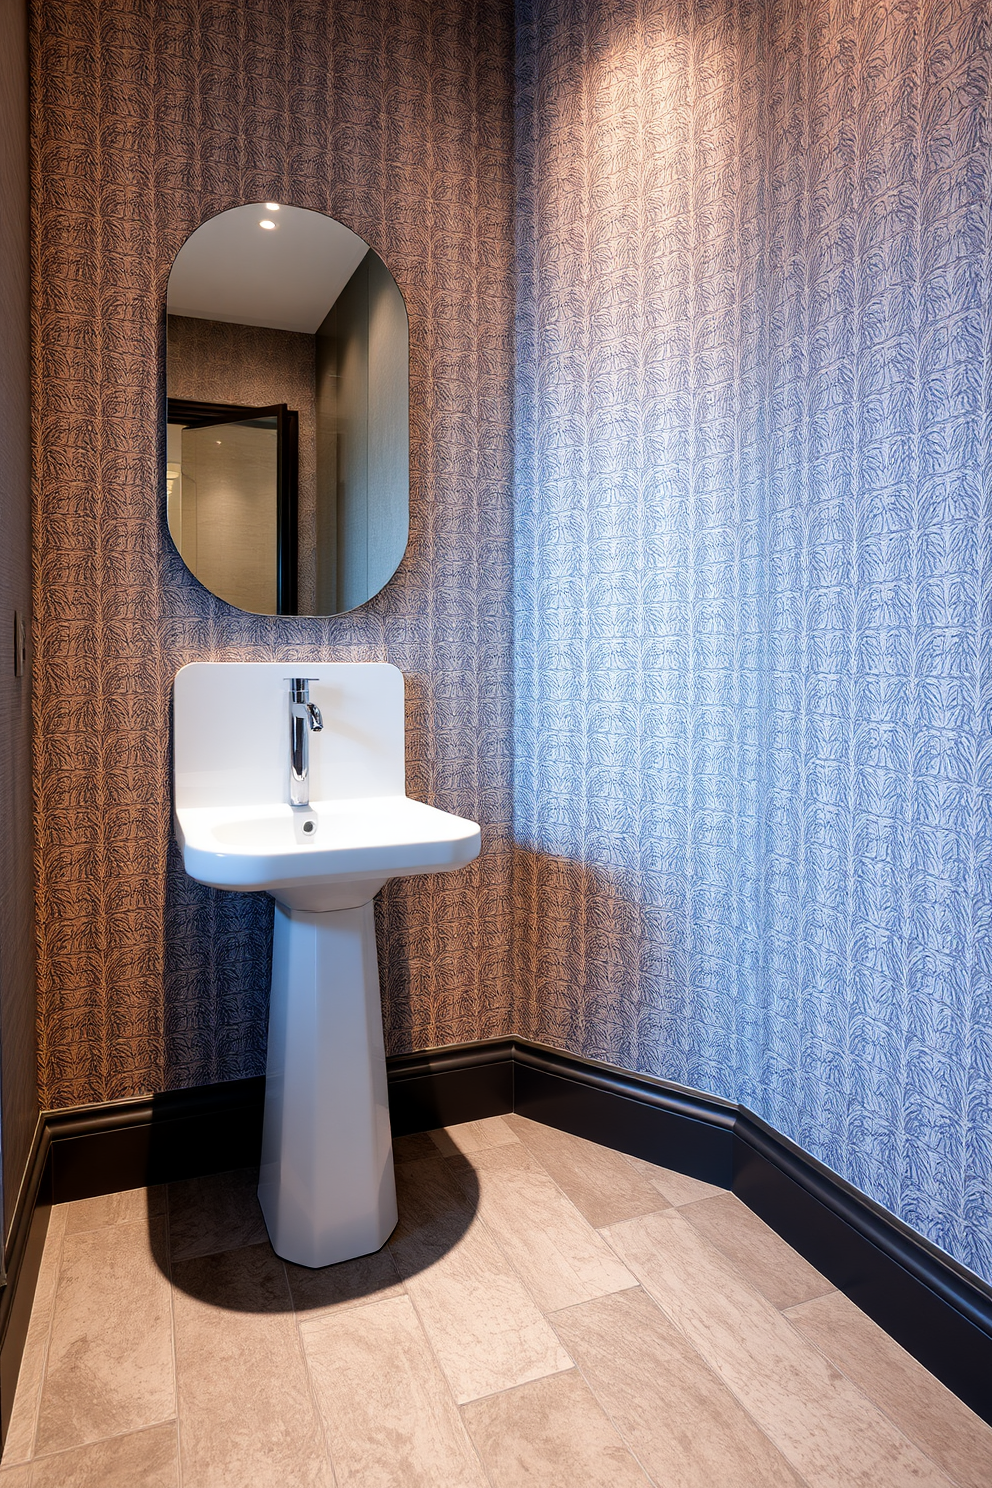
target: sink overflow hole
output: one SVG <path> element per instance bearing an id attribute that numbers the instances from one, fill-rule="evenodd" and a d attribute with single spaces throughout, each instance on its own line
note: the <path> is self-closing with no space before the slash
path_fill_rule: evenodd
<path id="1" fill-rule="evenodd" d="M 315 821 L 309 820 L 303 823 L 303 829 L 304 833 L 311 834 L 314 832 L 316 825 Z"/>

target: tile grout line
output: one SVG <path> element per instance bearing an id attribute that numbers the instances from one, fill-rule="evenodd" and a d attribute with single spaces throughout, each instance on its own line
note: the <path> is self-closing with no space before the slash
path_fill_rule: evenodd
<path id="1" fill-rule="evenodd" d="M 552 1320 L 552 1314 L 540 1306 L 523 1276 L 519 1272 L 517 1267 L 500 1242 L 499 1237 L 485 1222 L 476 1207 L 475 1220 L 492 1238 L 511 1270 L 555 1335 L 560 1346 L 571 1361 L 570 1368 L 575 1370 L 590 1391 L 593 1399 L 599 1407 L 615 1432 L 618 1439 L 642 1472 L 647 1482 L 654 1488 L 660 1487 L 651 1475 L 617 1426 L 612 1416 L 598 1396 L 578 1363 L 574 1360 L 557 1333 Z M 522 1147 L 578 1216 L 589 1228 L 592 1233 L 600 1238 L 621 1265 L 629 1271 L 625 1264 L 599 1230 L 592 1224 L 558 1182 L 540 1157 L 524 1139 L 513 1133 L 514 1141 L 476 1149 L 474 1151 L 487 1151 L 516 1145 Z M 491 1399 L 515 1390 L 521 1390 L 544 1379 L 551 1379 L 569 1372 L 569 1370 L 556 1370 L 535 1379 L 504 1387 L 502 1390 L 494 1391 L 461 1404 L 455 1402 L 460 1412 L 468 1405 L 474 1404 L 476 1400 Z M 472 1152 L 459 1151 L 453 1154 L 446 1154 L 439 1148 L 440 1155 L 447 1162 L 460 1158 L 472 1165 Z M 585 1299 L 577 1305 L 583 1305 L 587 1301 L 595 1301 L 607 1296 L 617 1295 L 617 1292 L 597 1294 L 594 1298 Z M 621 1288 L 617 1291 L 644 1290 L 635 1277 L 635 1287 Z M 659 1190 L 659 1197 L 666 1198 Z"/>
<path id="2" fill-rule="evenodd" d="M 535 1124 L 546 1130 L 562 1136 L 569 1137 L 581 1142 L 589 1142 L 591 1146 L 619 1157 L 629 1164 L 635 1173 L 640 1171 L 637 1164 L 649 1161 L 645 1159 L 639 1159 L 616 1148 L 611 1148 L 560 1128 L 547 1126 L 543 1123 L 537 1122 Z M 684 1208 L 693 1203 L 702 1202 L 706 1199 L 732 1193 L 732 1190 L 722 1188 L 718 1185 L 707 1185 L 716 1191 L 711 1194 L 707 1194 L 691 1199 L 683 1200 L 677 1204 L 668 1197 L 653 1178 L 648 1177 L 647 1181 L 655 1188 L 658 1195 L 663 1201 L 665 1206 L 672 1208 Z M 540 1163 L 556 1186 L 561 1187 L 547 1168 L 543 1161 L 526 1140 L 526 1137 L 517 1137 L 517 1141 Z M 601 1233 L 601 1227 L 593 1225 L 591 1220 L 582 1215 L 586 1221 L 597 1233 Z M 664 1212 L 660 1210 L 649 1210 L 642 1215 L 628 1216 L 630 1218 L 641 1218 L 650 1213 Z M 578 1206 L 562 1188 L 561 1190 L 577 1210 Z M 610 1223 L 623 1223 L 627 1220 L 617 1220 Z M 676 1172 L 672 1169 L 661 1169 L 663 1171 Z M 689 1175 L 676 1174 L 680 1177 L 688 1177 Z M 661 1165 L 650 1164 L 649 1165 L 661 1168 Z M 517 1115 L 520 1113 L 513 1112 L 506 1114 Z M 522 1118 L 528 1120 L 533 1118 Z"/>
<path id="3" fill-rule="evenodd" d="M 537 1154 L 520 1138 L 516 1138 L 517 1145 L 521 1146 L 538 1166 L 565 1201 L 576 1213 L 582 1222 L 588 1226 L 592 1233 L 600 1238 L 617 1261 L 632 1276 L 630 1269 L 609 1243 L 598 1228 L 593 1225 L 582 1212 L 574 1201 L 560 1185 Z M 480 1214 L 479 1221 L 491 1236 L 513 1272 L 535 1304 L 543 1317 L 547 1318 L 549 1314 L 542 1308 L 532 1293 L 526 1281 L 519 1272 L 517 1267 L 500 1242 L 498 1235 L 485 1223 Z M 468 1161 L 471 1167 L 471 1154 L 459 1152 L 445 1157 L 444 1161 L 451 1161 L 460 1158 Z M 614 1291 L 598 1293 L 593 1297 L 579 1300 L 593 1301 L 602 1296 L 614 1295 L 620 1291 L 634 1289 L 632 1288 L 618 1288 Z M 498 1146 L 508 1147 L 514 1144 L 506 1143 Z M 663 1209 L 648 1213 L 664 1213 Z M 490 1148 L 478 1149 L 478 1151 L 495 1150 Z M 635 1285 L 641 1285 L 635 1278 Z M 515 1386 L 510 1386 L 506 1388 L 518 1388 Z M 545 1379 L 551 1376 L 540 1376 Z M 648 1215 L 636 1216 L 642 1218 Z M 659 1193 L 659 1197 L 665 1197 Z M 564 1371 L 554 1371 L 559 1373 Z"/>
<path id="4" fill-rule="evenodd" d="M 652 1477 L 616 1425 L 612 1417 L 596 1394 L 579 1365 L 574 1360 L 570 1370 L 558 1371 L 554 1374 L 541 1376 L 536 1379 L 522 1382 L 474 1399 L 459 1407 L 460 1411 L 481 1401 L 492 1400 L 512 1393 L 524 1391 L 549 1379 L 561 1378 L 574 1371 L 590 1391 L 594 1402 L 614 1430 L 618 1440 L 642 1473 L 649 1488 L 666 1488 L 659 1481 Z M 541 1314 L 546 1317 L 551 1327 L 549 1314 Z"/>
<path id="5" fill-rule="evenodd" d="M 601 1238 L 620 1263 L 625 1266 L 625 1269 L 629 1269 L 615 1251 L 601 1231 L 608 1226 L 599 1227 L 595 1225 L 582 1211 L 577 1204 L 560 1184 L 537 1153 L 529 1146 L 524 1139 L 518 1139 L 528 1152 L 547 1174 L 550 1180 L 559 1190 L 567 1201 L 576 1211 L 593 1232 Z M 634 1216 L 629 1216 L 629 1218 L 644 1218 L 650 1215 L 664 1212 L 664 1208 L 651 1210 L 646 1211 L 642 1214 Z M 660 1189 L 657 1189 L 658 1197 L 662 1199 L 665 1207 L 676 1207 L 671 1203 Z M 627 1220 L 621 1220 L 619 1221 L 611 1221 L 611 1223 L 623 1223 Z M 612 1295 L 607 1292 L 600 1295 Z M 608 1151 L 612 1151 L 615 1149 L 604 1149 Z M 558 1130 L 555 1128 L 550 1128 L 550 1130 Z M 625 1154 L 619 1154 L 621 1157 Z"/>
<path id="6" fill-rule="evenodd" d="M 607 1408 L 599 1397 L 589 1380 L 584 1373 L 582 1365 L 573 1358 L 565 1346 L 558 1334 L 558 1330 L 553 1322 L 553 1314 L 540 1306 L 536 1299 L 532 1294 L 523 1277 L 521 1276 L 510 1258 L 503 1249 L 497 1236 L 490 1231 L 481 1216 L 477 1216 L 477 1221 L 494 1239 L 495 1243 L 506 1261 L 528 1294 L 531 1298 L 544 1320 L 558 1339 L 559 1345 L 571 1361 L 571 1369 L 576 1370 L 593 1399 L 598 1406 L 605 1418 L 616 1433 L 617 1438 L 629 1453 L 643 1474 L 645 1479 L 652 1488 L 660 1488 L 655 1479 L 651 1478 L 650 1474 L 626 1438 L 620 1430 Z M 543 1379 L 554 1379 L 560 1375 L 566 1375 L 571 1371 L 567 1369 L 557 1369 L 546 1375 L 538 1375 L 536 1379 L 525 1379 L 518 1384 L 512 1385 L 504 1385 L 503 1390 L 492 1390 L 484 1396 L 473 1396 L 473 1399 L 467 1400 L 462 1405 L 458 1405 L 458 1411 L 461 1411 L 469 1405 L 473 1405 L 478 1400 L 493 1400 L 498 1396 L 502 1396 L 516 1390 L 526 1390 L 528 1385 L 537 1384 Z M 544 1173 L 555 1186 L 568 1203 L 592 1230 L 593 1235 L 599 1235 L 599 1231 L 586 1218 L 576 1203 L 565 1191 L 549 1171 L 544 1163 L 529 1145 L 522 1137 L 516 1137 L 516 1144 L 524 1148 L 525 1152 L 536 1162 L 542 1173 Z M 587 1298 L 578 1303 L 570 1303 L 574 1305 L 584 1306 L 588 1302 L 597 1302 L 606 1296 L 616 1296 L 618 1293 L 610 1292 L 603 1292 L 593 1298 Z M 471 1166 L 471 1153 L 461 1152 L 456 1153 L 450 1153 L 445 1156 L 445 1161 L 451 1161 L 452 1158 L 464 1158 Z M 634 1292 L 634 1290 L 639 1290 L 644 1291 L 639 1280 L 634 1287 L 622 1287 L 622 1292 Z M 607 1247 L 611 1254 L 617 1255 L 605 1237 L 605 1235 L 601 1235 L 601 1239 Z M 506 1147 L 510 1147 L 515 1146 L 515 1143 L 501 1143 L 497 1146 Z M 492 1147 L 482 1147 L 478 1152 L 489 1152 Z M 618 1256 L 615 1258 L 623 1265 L 622 1259 Z M 647 1297 L 647 1292 L 643 1294 Z"/>
<path id="7" fill-rule="evenodd" d="M 690 1204 L 703 1201 L 704 1199 L 726 1194 L 732 1194 L 734 1190 L 717 1185 L 705 1184 L 715 1192 L 677 1202 L 672 1201 L 658 1185 L 657 1180 L 649 1176 L 648 1181 L 656 1188 L 660 1195 L 671 1208 L 683 1208 Z M 664 1172 L 670 1172 L 681 1178 L 687 1178 L 692 1182 L 704 1182 L 704 1180 L 691 1179 L 691 1175 L 681 1174 L 673 1169 L 665 1169 L 661 1164 L 652 1164 L 646 1159 L 642 1159 L 618 1149 L 607 1148 L 611 1151 L 615 1151 L 636 1171 L 640 1171 L 638 1165 L 646 1162 L 650 1166 L 657 1167 Z"/>
<path id="8" fill-rule="evenodd" d="M 707 1373 L 717 1380 L 739 1406 L 758 1432 L 787 1464 L 798 1485 L 809 1488 L 809 1479 L 803 1476 L 788 1454 L 760 1423 L 716 1364 L 712 1365 L 665 1307 L 632 1271 L 634 1286 L 598 1293 L 593 1297 L 551 1311 L 540 1306 L 527 1283 L 502 1245 L 498 1236 L 483 1219 L 476 1204 L 469 1225 L 478 1226 L 491 1241 L 524 1293 L 530 1298 L 540 1316 L 547 1322 L 569 1362 L 568 1368 L 555 1370 L 535 1378 L 506 1386 L 462 1403 L 455 1400 L 453 1386 L 442 1365 L 415 1301 L 407 1286 L 407 1277 L 397 1274 L 401 1293 L 409 1299 L 423 1338 L 459 1415 L 459 1421 L 471 1444 L 475 1457 L 479 1458 L 483 1476 L 490 1485 L 493 1480 L 465 1420 L 465 1410 L 478 1400 L 491 1399 L 496 1396 L 523 1389 L 544 1379 L 551 1380 L 556 1376 L 574 1370 L 583 1382 L 619 1440 L 647 1481 L 657 1487 L 657 1482 L 645 1468 L 633 1446 L 629 1444 L 582 1368 L 571 1356 L 558 1337 L 554 1319 L 560 1313 L 567 1311 L 569 1306 L 584 1305 L 619 1294 L 624 1291 L 640 1290 L 652 1306 L 676 1331 Z M 789 1308 L 778 1306 L 766 1296 L 760 1286 L 743 1272 L 733 1258 L 703 1232 L 697 1229 L 681 1210 L 692 1206 L 699 1199 L 690 1199 L 681 1204 L 673 1204 L 659 1188 L 658 1193 L 666 1208 L 653 1212 L 660 1215 L 671 1209 L 693 1230 L 697 1244 L 701 1243 L 728 1267 L 742 1286 L 787 1323 L 798 1343 L 812 1354 L 822 1359 L 843 1378 L 867 1407 L 885 1421 L 891 1430 L 924 1458 L 947 1483 L 963 1488 L 963 1480 L 938 1462 L 929 1451 L 894 1420 L 890 1413 L 844 1370 L 836 1363 L 819 1343 L 804 1336 L 787 1313 L 819 1300 L 820 1296 L 789 1304 Z M 99 1443 L 81 1443 L 37 1456 L 35 1451 L 40 1418 L 40 1409 L 50 1361 L 49 1353 L 56 1312 L 55 1304 L 64 1265 L 64 1253 L 68 1229 L 70 1205 L 56 1206 L 66 1211 L 51 1255 L 53 1270 L 48 1322 L 42 1352 L 41 1376 L 34 1403 L 34 1417 L 30 1454 L 25 1463 L 10 1463 L 10 1470 L 38 1461 L 56 1460 L 65 1454 Z M 438 1148 L 432 1156 L 444 1158 L 446 1166 L 460 1157 L 468 1169 L 474 1166 L 473 1159 L 504 1146 L 522 1148 L 527 1157 L 559 1193 L 566 1204 L 577 1213 L 584 1223 L 603 1243 L 620 1264 L 631 1270 L 604 1232 L 627 1222 L 622 1219 L 601 1227 L 593 1225 L 557 1181 L 540 1156 L 528 1144 L 513 1132 L 513 1141 L 467 1152 L 457 1151 L 447 1155 Z M 171 1338 L 173 1367 L 177 1461 L 177 1486 L 182 1484 L 181 1433 L 178 1391 L 179 1379 L 175 1320 L 172 1246 L 171 1241 L 171 1187 L 165 1183 L 162 1187 L 164 1200 L 162 1222 L 165 1233 L 166 1272 L 169 1288 Z M 303 1354 L 311 1403 L 319 1418 L 326 1462 L 334 1482 L 338 1481 L 328 1442 L 323 1414 L 317 1405 L 315 1386 L 302 1330 L 306 1317 L 297 1310 L 290 1285 L 286 1264 L 280 1260 L 299 1347 Z M 100 1438 L 100 1442 L 120 1439 L 171 1424 L 168 1418 Z M 112 1231 L 131 1226 L 135 1221 L 124 1219 L 105 1225 L 95 1225 L 77 1233 L 87 1236 L 101 1230 Z M 146 1233 L 150 1240 L 151 1226 L 155 1217 L 148 1212 L 148 1189 L 146 1189 Z M 838 1289 L 831 1287 L 823 1296 L 838 1294 Z M 650 1218 L 649 1214 L 631 1217 L 632 1221 Z M 451 1171 L 456 1187 L 462 1189 L 456 1174 Z M 366 1302 L 381 1299 L 371 1297 Z M 391 1247 L 392 1236 L 386 1245 Z"/>
<path id="9" fill-rule="evenodd" d="M 732 1267 L 743 1280 L 761 1297 L 782 1316 L 786 1316 L 788 1310 L 823 1298 L 837 1293 L 839 1289 L 829 1284 L 827 1290 L 796 1302 L 791 1302 L 782 1307 L 765 1293 L 757 1282 L 742 1271 L 733 1256 L 704 1231 L 700 1229 L 688 1216 L 683 1216 L 697 1234 Z M 693 1207 L 698 1203 L 708 1202 L 704 1200 L 688 1200 L 681 1204 L 669 1204 L 669 1208 L 678 1212 Z M 610 1243 L 603 1232 L 613 1224 L 596 1229 L 606 1243 Z M 631 1218 L 647 1218 L 653 1216 L 645 1214 Z M 611 1222 L 619 1224 L 628 1222 L 628 1220 Z M 664 1210 L 654 1211 L 661 1214 Z"/>
<path id="10" fill-rule="evenodd" d="M 479 1463 L 485 1479 L 493 1488 L 497 1488 L 488 1470 L 474 1439 L 465 1422 L 460 1404 L 455 1396 L 453 1386 L 445 1370 L 412 1294 L 406 1287 L 406 1279 L 400 1273 L 391 1249 L 390 1252 L 404 1295 L 409 1301 L 418 1325 L 444 1386 L 448 1393 L 463 1431 Z M 392 1233 L 385 1243 L 387 1247 L 391 1247 Z M 392 1234 L 399 1227 L 399 1221 Z"/>
<path id="11" fill-rule="evenodd" d="M 272 1250 L 281 1267 L 293 1318 L 295 1336 L 303 1360 L 308 1392 L 319 1430 L 320 1440 L 323 1445 L 325 1463 L 329 1468 L 333 1485 L 338 1485 L 338 1477 L 330 1442 L 327 1423 L 319 1402 L 299 1313 L 296 1307 L 285 1260 Z"/>
<path id="12" fill-rule="evenodd" d="M 3 1472 L 30 1466 L 34 1463 L 43 1464 L 71 1454 L 87 1452 L 91 1448 L 115 1441 L 122 1440 L 175 1424 L 177 1418 L 173 1416 L 118 1432 L 85 1441 L 33 1456 L 30 1462 L 10 1464 L 9 1468 L 0 1467 L 0 1483 Z"/>
<path id="13" fill-rule="evenodd" d="M 467 1441 L 479 1463 L 484 1478 L 493 1488 L 497 1488 L 472 1434 L 469 1430 L 462 1412 L 462 1406 L 455 1397 L 454 1390 L 440 1359 L 435 1349 L 429 1332 L 424 1323 L 412 1294 L 405 1292 L 410 1302 L 422 1334 L 427 1344 L 428 1349 L 434 1360 L 444 1387 L 447 1391 Z"/>
<path id="14" fill-rule="evenodd" d="M 909 1436 L 904 1429 L 890 1417 L 887 1411 L 869 1395 L 815 1343 L 805 1337 L 793 1324 L 784 1311 L 779 1309 L 779 1314 L 792 1330 L 800 1341 L 826 1361 L 826 1363 L 845 1379 L 870 1408 L 886 1420 L 908 1445 L 920 1453 L 950 1483 L 955 1484 L 955 1488 L 962 1488 L 957 1480 L 952 1478 L 948 1470 L 935 1461 L 922 1445 Z"/>
<path id="15" fill-rule="evenodd" d="M 780 1303 L 766 1293 L 762 1284 L 756 1278 L 748 1277 L 749 1284 L 763 1296 L 776 1310 L 784 1315 L 789 1308 L 797 1307 L 835 1293 L 838 1289 L 819 1271 L 808 1262 L 786 1241 L 774 1231 L 757 1215 L 732 1194 L 728 1195 L 741 1206 L 747 1216 L 746 1224 L 756 1223 L 759 1227 L 770 1232 L 771 1236 L 783 1245 L 790 1256 L 799 1260 L 808 1271 L 818 1277 L 824 1286 L 824 1290 L 818 1290 L 809 1295 L 800 1296 L 795 1301 Z M 695 1219 L 687 1212 L 685 1216 L 696 1232 L 701 1235 L 736 1268 L 740 1270 L 733 1255 L 721 1242 L 724 1236 L 714 1237 L 704 1228 L 700 1228 Z M 706 1199 L 689 1201 L 677 1207 L 681 1210 L 694 1210 L 712 1201 Z"/>
<path id="16" fill-rule="evenodd" d="M 505 1251 L 499 1240 L 498 1236 L 485 1222 L 476 1203 L 473 1213 L 472 1223 L 478 1224 L 482 1230 L 492 1241 L 496 1249 L 503 1258 L 512 1274 L 542 1317 L 546 1316 L 533 1295 L 526 1281 L 520 1274 L 516 1266 Z M 438 1146 L 438 1155 L 447 1166 L 453 1159 L 460 1159 L 468 1161 L 471 1167 L 471 1155 L 460 1151 L 450 1154 L 445 1154 Z M 452 1179 L 461 1193 L 466 1198 L 466 1202 L 471 1203 L 458 1180 L 454 1170 L 450 1170 Z M 481 1399 L 490 1398 L 490 1394 L 473 1398 Z M 518 1388 L 517 1384 L 503 1388 L 510 1389 Z M 503 1393 L 502 1391 L 489 1392 L 493 1395 Z M 547 1378 L 552 1376 L 546 1375 L 537 1378 Z M 481 1118 L 485 1119 L 502 1119 L 498 1118 Z M 559 1373 L 563 1371 L 554 1371 L 551 1373 Z M 488 1150 L 483 1148 L 475 1150 Z M 503 1145 L 513 1145 L 511 1144 L 499 1144 Z M 463 1402 L 467 1404 L 472 1402 Z"/>
<path id="17" fill-rule="evenodd" d="M 793 1330 L 801 1340 L 821 1355 L 830 1366 L 838 1371 L 866 1401 L 872 1408 L 878 1411 L 909 1444 L 916 1447 L 933 1465 L 940 1472 L 957 1488 L 964 1488 L 960 1481 L 952 1477 L 948 1469 L 934 1459 L 931 1453 L 920 1443 L 908 1435 L 904 1429 L 896 1422 L 885 1408 L 881 1405 L 817 1344 L 811 1340 L 807 1340 L 800 1330 L 793 1328 Z M 731 1266 L 740 1280 L 777 1311 L 792 1328 L 792 1321 L 787 1314 L 794 1307 L 804 1306 L 808 1302 L 820 1300 L 824 1297 L 839 1293 L 839 1288 L 830 1286 L 827 1291 L 812 1298 L 807 1298 L 798 1303 L 790 1303 L 787 1308 L 778 1306 L 767 1297 L 757 1284 L 743 1273 L 731 1256 L 700 1230 L 693 1225 L 696 1234 Z M 706 1368 L 724 1383 L 722 1375 L 718 1373 L 698 1351 L 690 1339 L 683 1333 L 687 1345 L 696 1353 Z M 641 1288 L 652 1303 L 668 1318 L 668 1314 L 658 1301 L 647 1292 L 642 1283 L 638 1283 Z M 681 1204 L 674 1204 L 670 1202 L 670 1207 L 679 1211 L 703 1200 L 688 1200 Z M 755 1425 L 781 1454 L 781 1450 L 764 1429 L 755 1419 Z M 601 1230 L 597 1230 L 608 1245 L 609 1239 Z M 790 1468 L 801 1478 L 800 1474 L 790 1461 Z M 669 1319 L 677 1327 L 673 1319 Z M 691 1224 L 691 1220 L 686 1221 Z"/>
<path id="18" fill-rule="evenodd" d="M 501 1243 L 498 1235 L 484 1220 L 479 1211 L 477 1204 L 473 1214 L 473 1222 L 477 1223 L 483 1231 L 492 1241 L 497 1250 L 504 1260 L 511 1273 L 523 1290 L 542 1318 L 547 1319 L 547 1314 L 534 1295 L 530 1286 L 527 1281 L 520 1272 L 512 1258 L 506 1251 L 504 1247 Z M 447 1155 L 441 1154 L 442 1160 L 447 1163 L 454 1159 L 460 1158 L 468 1161 L 471 1167 L 471 1159 L 470 1154 L 459 1153 Z M 537 1376 L 538 1379 L 551 1378 L 555 1374 L 567 1372 L 562 1370 L 554 1370 L 545 1375 Z M 503 1390 L 490 1392 L 489 1394 L 472 1398 L 484 1399 L 489 1398 L 493 1395 L 502 1394 Z M 504 1390 L 520 1388 L 518 1384 L 516 1385 L 504 1386 Z M 460 1190 L 461 1187 L 456 1176 L 452 1173 L 455 1182 Z M 550 1174 L 546 1174 L 552 1182 L 554 1182 Z M 574 1360 L 569 1367 L 574 1367 Z M 470 1404 L 470 1400 L 463 1403 Z M 542 1171 L 546 1171 L 542 1166 Z M 488 1150 L 486 1149 L 476 1149 L 479 1150 Z M 568 1354 L 567 1349 L 564 1353 Z"/>
<path id="19" fill-rule="evenodd" d="M 66 1210 L 65 1221 L 61 1228 L 57 1244 L 58 1257 L 54 1264 L 55 1274 L 52 1287 L 48 1328 L 43 1350 L 43 1364 L 36 1399 L 30 1454 L 24 1463 L 0 1464 L 0 1472 L 28 1466 L 35 1462 L 47 1462 L 69 1453 L 83 1451 L 104 1442 L 113 1441 L 168 1425 L 175 1420 L 178 1428 L 178 1412 L 168 1417 L 120 1432 L 113 1432 L 105 1436 L 59 1448 L 54 1451 L 38 1453 L 36 1449 L 42 1397 L 47 1378 L 50 1344 L 55 1321 L 57 1293 L 62 1272 L 65 1243 L 69 1233 L 68 1226 L 72 1201 L 52 1207 Z M 141 1224 L 141 1220 L 118 1220 L 72 1232 L 79 1235 L 89 1235 L 101 1230 L 111 1231 L 126 1226 Z M 146 1233 L 150 1216 L 145 1213 Z M 171 1314 L 171 1281 L 170 1277 L 170 1318 Z M 166 1223 L 166 1242 L 168 1245 L 168 1229 Z"/>
<path id="20" fill-rule="evenodd" d="M 721 1385 L 728 1390 L 744 1411 L 746 1415 L 751 1421 L 762 1438 L 767 1441 L 772 1448 L 787 1464 L 789 1468 L 794 1474 L 801 1488 L 810 1488 L 806 1478 L 801 1475 L 790 1460 L 779 1446 L 769 1435 L 762 1425 L 756 1419 L 732 1389 L 721 1373 L 709 1363 L 696 1347 L 694 1343 L 654 1296 L 648 1290 L 638 1278 L 637 1287 L 647 1299 L 651 1305 L 657 1309 L 660 1315 L 670 1322 L 683 1339 L 686 1345 L 699 1361 L 702 1367 Z M 613 1425 L 619 1436 L 633 1456 L 637 1459 L 649 1480 L 653 1482 L 637 1455 L 632 1446 L 628 1444 L 624 1435 L 613 1419 L 604 1402 L 600 1401 L 599 1397 L 591 1381 L 586 1380 L 589 1389 Z M 596 1233 L 601 1235 L 604 1241 L 622 1263 L 622 1259 L 617 1252 L 601 1229 L 597 1229 Z M 669 1209 L 679 1209 L 684 1206 L 671 1204 L 669 1200 Z M 549 1323 L 554 1327 L 553 1319 L 549 1314 Z M 746 1283 L 747 1279 L 738 1272 Z M 581 1365 L 577 1366 L 582 1374 Z M 734 1263 L 728 1259 L 729 1264 L 734 1265 Z M 645 1218 L 649 1216 L 640 1216 L 637 1218 Z M 662 1214 L 666 1211 L 655 1211 Z M 706 1243 L 712 1245 L 707 1239 Z M 583 1372 L 583 1378 L 586 1378 Z"/>
<path id="21" fill-rule="evenodd" d="M 683 1339 L 689 1349 L 699 1361 L 703 1369 L 721 1386 L 733 1394 L 723 1377 L 704 1357 L 642 1283 L 638 1282 L 637 1288 L 627 1290 L 638 1290 L 666 1321 L 670 1322 Z M 614 1420 L 607 1406 L 600 1398 L 592 1381 L 586 1378 L 581 1364 L 576 1364 L 578 1369 L 595 1399 L 617 1432 L 621 1440 L 638 1462 L 648 1479 L 659 1488 L 664 1488 L 663 1484 L 657 1483 L 640 1461 L 634 1448 L 627 1440 L 623 1432 Z M 750 1413 L 744 1409 L 746 1414 L 762 1437 L 782 1459 L 796 1478 L 799 1488 L 811 1488 L 808 1482 L 795 1468 L 782 1451 Z M 554 1328 L 553 1315 L 549 1315 L 549 1321 Z"/>
<path id="22" fill-rule="evenodd" d="M 666 1488 L 666 1485 L 660 1482 L 650 1473 L 632 1444 L 627 1439 L 604 1401 L 600 1399 L 593 1383 L 586 1375 L 580 1362 L 576 1361 L 575 1367 L 594 1400 L 614 1430 L 618 1439 L 624 1446 L 643 1473 L 648 1483 L 654 1488 Z M 558 1337 L 553 1318 L 553 1314 L 545 1314 L 550 1325 Z M 646 1296 L 648 1296 L 639 1282 L 636 1288 L 627 1289 L 628 1291 L 639 1290 Z M 583 1302 L 580 1306 L 588 1305 Z"/>

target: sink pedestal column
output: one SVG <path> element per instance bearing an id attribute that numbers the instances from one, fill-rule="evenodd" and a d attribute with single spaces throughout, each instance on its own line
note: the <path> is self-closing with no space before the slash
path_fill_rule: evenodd
<path id="1" fill-rule="evenodd" d="M 284 1260 L 318 1268 L 373 1252 L 382 1247 L 397 1221 L 373 905 L 316 913 L 290 909 L 276 902 L 264 1123 L 259 1198 L 273 1248 Z"/>

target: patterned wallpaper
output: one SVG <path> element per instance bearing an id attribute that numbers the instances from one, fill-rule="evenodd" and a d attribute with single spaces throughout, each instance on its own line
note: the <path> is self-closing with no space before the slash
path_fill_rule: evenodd
<path id="1" fill-rule="evenodd" d="M 510 977 L 510 647 L 512 275 L 512 34 L 509 8 L 483 0 L 341 0 L 332 7 L 319 0 L 36 0 L 33 9 L 33 155 L 36 376 L 36 729 L 42 1101 L 54 1107 L 249 1075 L 263 1069 L 271 903 L 202 889 L 185 877 L 170 844 L 169 694 L 174 673 L 185 661 L 211 659 L 391 660 L 408 674 L 409 792 L 484 822 L 484 857 L 462 874 L 393 885 L 381 899 L 380 947 L 388 1044 L 395 1051 L 508 1032 Z M 331 212 L 371 243 L 396 275 L 411 314 L 412 536 L 405 563 L 382 595 L 354 616 L 325 621 L 248 617 L 211 598 L 185 571 L 165 531 L 160 429 L 164 392 L 164 295 L 171 260 L 200 221 L 232 204 L 271 198 Z"/>
<path id="2" fill-rule="evenodd" d="M 518 253 L 515 824 L 521 1032 L 742 1101 L 967 1264 L 992 1279 L 992 1010 L 990 971 L 992 416 L 990 15 L 984 0 L 913 0 L 907 5 L 828 0 L 522 0 L 518 12 Z"/>

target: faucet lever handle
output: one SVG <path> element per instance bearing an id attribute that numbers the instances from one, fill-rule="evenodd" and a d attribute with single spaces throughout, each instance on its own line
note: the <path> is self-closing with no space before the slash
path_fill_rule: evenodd
<path id="1" fill-rule="evenodd" d="M 290 676 L 283 679 L 290 684 L 291 701 L 295 703 L 309 703 L 308 686 L 309 682 L 318 682 L 320 678 L 312 677 Z"/>

